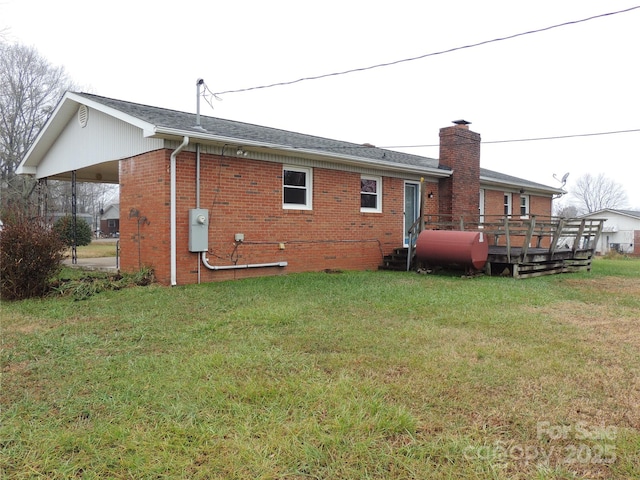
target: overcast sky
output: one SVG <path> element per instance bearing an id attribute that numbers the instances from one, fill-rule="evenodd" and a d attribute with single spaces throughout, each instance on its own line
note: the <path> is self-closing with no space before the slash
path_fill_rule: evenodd
<path id="1" fill-rule="evenodd" d="M 276 87 L 225 94 L 210 107 L 202 102 L 203 114 L 358 143 L 369 143 L 382 147 L 437 145 L 439 129 L 458 119 L 467 119 L 486 142 L 639 130 L 634 132 L 539 141 L 482 144 L 482 167 L 559 187 L 554 177 L 570 172 L 567 189 L 582 175 L 603 173 L 623 186 L 629 198 L 629 207 L 640 208 L 640 8 L 544 31 L 379 68 Z M 458 0 L 454 2 L 353 0 L 309 0 L 159 1 L 0 0 L 0 23 L 9 41 L 33 46 L 54 65 L 64 66 L 69 77 L 86 92 L 171 109 L 196 112 L 196 80 L 202 77 L 213 92 L 251 88 L 403 60 L 640 6 L 640 0 L 540 0 L 527 2 L 511 0 Z M 437 159 L 438 147 L 395 148 Z"/>

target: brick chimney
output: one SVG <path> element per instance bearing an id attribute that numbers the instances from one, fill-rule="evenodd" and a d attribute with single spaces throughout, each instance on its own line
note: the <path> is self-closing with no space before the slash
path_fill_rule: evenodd
<path id="1" fill-rule="evenodd" d="M 452 221 L 458 221 L 462 215 L 466 221 L 473 219 L 477 221 L 479 212 L 480 170 L 480 145 L 481 135 L 472 131 L 467 126 L 471 123 L 464 120 L 453 121 L 454 125 L 440 129 L 440 154 L 439 165 L 453 170 L 452 176 L 440 180 L 439 190 L 440 194 L 439 205 L 439 213 L 450 217 Z"/>

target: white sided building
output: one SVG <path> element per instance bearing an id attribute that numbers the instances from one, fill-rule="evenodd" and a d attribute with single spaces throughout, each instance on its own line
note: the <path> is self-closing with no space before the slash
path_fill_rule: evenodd
<path id="1" fill-rule="evenodd" d="M 605 254 L 612 250 L 625 254 L 636 255 L 640 255 L 640 211 L 609 209 L 608 208 L 579 217 L 582 218 L 591 218 L 606 219 L 601 236 L 596 247 L 596 254 Z"/>

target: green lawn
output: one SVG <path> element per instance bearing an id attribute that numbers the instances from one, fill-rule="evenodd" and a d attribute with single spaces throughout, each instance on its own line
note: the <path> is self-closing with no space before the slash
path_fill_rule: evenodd
<path id="1" fill-rule="evenodd" d="M 77 247 L 76 254 L 77 252 L 77 258 L 86 258 L 109 257 L 116 257 L 117 240 L 113 239 L 101 239 L 99 240 L 93 240 L 89 245 Z M 69 249 L 66 256 L 71 256 L 71 250 Z"/>
<path id="2" fill-rule="evenodd" d="M 456 479 L 640 478 L 640 260 L 598 260 L 592 272 L 519 280 L 491 277 L 463 279 L 456 276 L 390 272 L 309 273 L 184 287 L 137 287 L 100 293 L 80 302 L 70 297 L 2 303 L 0 478 L 67 478 L 168 479 L 172 478 L 347 479 L 377 478 Z"/>

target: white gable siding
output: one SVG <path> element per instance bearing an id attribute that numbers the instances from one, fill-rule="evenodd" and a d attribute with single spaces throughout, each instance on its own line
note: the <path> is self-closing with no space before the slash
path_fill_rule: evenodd
<path id="1" fill-rule="evenodd" d="M 163 139 L 145 138 L 141 129 L 93 109 L 89 109 L 87 125 L 83 128 L 80 124 L 76 115 L 72 116 L 57 140 L 43 158 L 37 169 L 37 178 L 50 177 L 74 170 L 77 170 L 104 162 L 116 160 L 163 148 L 164 143 Z"/>
<path id="2" fill-rule="evenodd" d="M 107 207 L 107 209 L 105 210 L 103 215 L 100 216 L 101 220 L 108 220 L 119 219 L 120 216 L 119 207 L 111 206 Z"/>
<path id="3" fill-rule="evenodd" d="M 601 211 L 585 217 L 602 218 L 608 219 L 604 224 L 602 233 L 595 252 L 604 254 L 616 246 L 624 253 L 631 253 L 634 249 L 634 230 L 640 230 L 640 219 L 610 211 Z"/>

